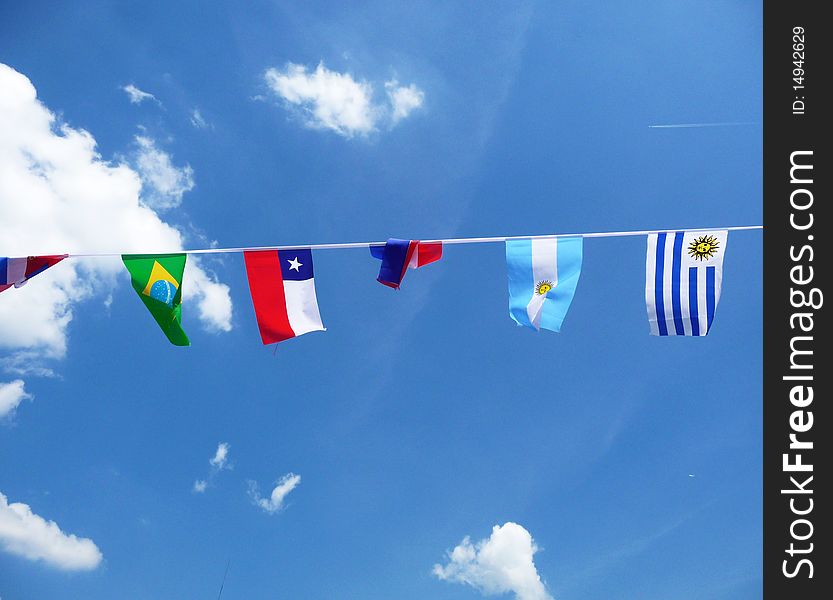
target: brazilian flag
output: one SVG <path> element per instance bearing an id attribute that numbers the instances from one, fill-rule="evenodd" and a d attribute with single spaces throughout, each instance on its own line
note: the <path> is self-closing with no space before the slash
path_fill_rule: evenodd
<path id="1" fill-rule="evenodd" d="M 122 259 L 131 276 L 132 286 L 172 344 L 179 346 L 189 346 L 190 342 L 181 325 L 181 288 L 186 258 L 186 254 L 163 254 L 161 255 L 122 255 Z"/>

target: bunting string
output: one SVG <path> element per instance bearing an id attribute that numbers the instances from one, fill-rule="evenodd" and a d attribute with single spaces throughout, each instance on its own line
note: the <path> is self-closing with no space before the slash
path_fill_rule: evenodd
<path id="1" fill-rule="evenodd" d="M 677 231 L 700 232 L 725 231 L 762 230 L 764 225 L 754 225 L 750 226 L 738 226 L 695 228 L 678 228 L 646 230 L 574 233 L 534 235 L 479 237 L 420 240 L 425 243 L 440 243 L 447 245 L 493 243 L 501 243 L 514 240 L 540 240 L 577 237 L 585 238 L 622 237 L 645 236 L 668 231 Z M 299 248 L 306 248 L 312 250 L 347 249 L 364 248 L 386 245 L 384 240 L 373 242 L 358 242 L 315 244 L 304 244 L 192 249 L 188 250 L 172 250 L 168 252 L 152 252 L 156 254 L 209 254 L 238 253 L 267 250 L 287 250 Z M 71 253 L 66 258 L 106 257 L 121 256 L 126 252 L 108 252 L 104 253 Z"/>

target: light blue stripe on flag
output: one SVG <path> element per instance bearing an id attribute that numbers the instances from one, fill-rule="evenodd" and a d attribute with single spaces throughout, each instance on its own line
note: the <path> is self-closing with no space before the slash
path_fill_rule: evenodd
<path id="1" fill-rule="evenodd" d="M 519 325 L 534 328 L 528 316 L 527 309 L 535 293 L 532 266 L 532 239 L 512 240 L 506 242 L 506 252 L 509 290 L 509 310 L 511 318 Z"/>
<path id="2" fill-rule="evenodd" d="M 583 239 L 579 238 L 552 238 L 531 240 L 510 240 L 506 242 L 507 265 L 510 297 L 510 315 L 517 324 L 538 330 L 542 328 L 558 332 L 561 327 L 575 292 L 581 269 Z"/>

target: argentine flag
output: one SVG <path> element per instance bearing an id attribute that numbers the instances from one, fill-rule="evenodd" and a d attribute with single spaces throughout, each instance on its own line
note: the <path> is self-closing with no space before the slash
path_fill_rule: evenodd
<path id="1" fill-rule="evenodd" d="M 537 330 L 544 329 L 559 332 L 573 298 L 581 270 L 583 239 L 579 237 L 563 238 L 506 240 L 506 251 L 509 289 L 509 310 L 511 318 L 519 325 Z"/>
<path id="2" fill-rule="evenodd" d="M 727 246 L 728 230 L 715 231 L 686 231 L 653 233 L 648 236 L 646 263 L 646 284 L 645 288 L 647 311 L 651 334 L 657 336 L 706 336 L 713 322 L 721 291 L 723 257 Z"/>

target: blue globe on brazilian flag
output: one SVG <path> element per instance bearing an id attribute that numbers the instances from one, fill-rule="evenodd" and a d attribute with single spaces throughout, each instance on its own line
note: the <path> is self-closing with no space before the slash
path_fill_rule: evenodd
<path id="1" fill-rule="evenodd" d="M 123 255 L 122 259 L 130 274 L 133 287 L 171 343 L 180 346 L 188 346 L 190 343 L 181 325 L 181 287 L 186 258 L 186 254 L 165 254 L 163 255 Z"/>

